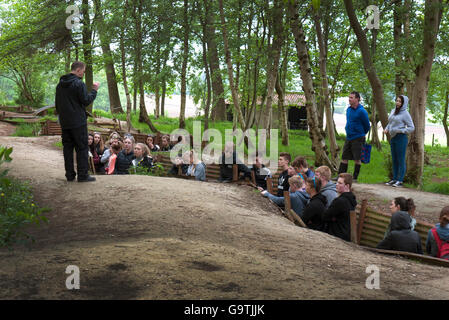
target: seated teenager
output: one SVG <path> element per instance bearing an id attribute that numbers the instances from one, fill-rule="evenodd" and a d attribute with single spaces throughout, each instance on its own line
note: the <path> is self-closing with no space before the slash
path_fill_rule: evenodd
<path id="1" fill-rule="evenodd" d="M 115 145 L 120 145 L 121 149 L 122 147 L 122 143 L 120 139 L 121 138 L 113 138 L 107 143 L 108 147 L 104 152 L 101 158 L 100 162 L 103 164 L 105 170 L 108 167 L 109 159 L 112 154 L 113 154 L 112 147 Z"/>
<path id="2" fill-rule="evenodd" d="M 271 172 L 268 168 L 264 166 L 259 155 L 256 155 L 255 162 L 255 163 L 252 168 L 252 172 L 253 170 L 255 174 L 256 187 L 263 189 L 260 191 L 268 189 L 267 188 L 267 178 L 271 178 L 272 177 Z"/>
<path id="3" fill-rule="evenodd" d="M 251 173 L 250 169 L 239 160 L 237 156 L 236 151 L 234 151 L 234 146 L 233 142 L 227 142 L 225 145 L 224 151 L 221 158 L 220 165 L 220 173 L 219 182 L 229 182 L 233 180 L 233 164 L 237 164 L 238 168 L 238 177 L 242 172 L 245 177 L 251 178 Z"/>
<path id="4" fill-rule="evenodd" d="M 124 139 L 124 147 L 122 151 L 117 155 L 116 166 L 115 164 L 116 169 L 114 173 L 117 174 L 129 174 L 128 170 L 134 158 L 134 139 L 132 136 L 128 136 L 128 137 Z"/>
<path id="5" fill-rule="evenodd" d="M 291 207 L 295 213 L 302 218 L 303 211 L 310 198 L 308 194 L 304 191 L 301 190 L 304 188 L 304 181 L 298 176 L 294 176 L 289 179 L 289 192 L 291 204 Z M 281 207 L 285 207 L 285 201 L 284 197 L 278 197 L 271 194 L 265 190 L 260 193 L 264 196 L 267 197 L 279 206 Z"/>
<path id="6" fill-rule="evenodd" d="M 279 197 L 283 197 L 283 192 L 289 190 L 289 180 L 290 176 L 288 171 L 289 165 L 291 158 L 290 154 L 285 152 L 281 152 L 279 156 L 278 162 L 278 166 L 282 171 L 278 178 L 277 195 Z"/>
<path id="7" fill-rule="evenodd" d="M 147 139 L 146 140 L 146 144 L 150 151 L 151 152 L 156 152 L 160 151 L 160 147 L 156 144 L 154 142 L 154 137 L 152 135 L 148 135 Z"/>
<path id="8" fill-rule="evenodd" d="M 307 178 L 305 183 L 306 191 L 309 195 L 311 197 L 303 212 L 302 217 L 303 222 L 310 228 L 316 230 L 322 230 L 323 224 L 322 220 L 322 216 L 325 210 L 327 201 L 325 196 L 321 192 L 321 180 L 315 177 L 313 178 Z"/>
<path id="9" fill-rule="evenodd" d="M 332 173 L 330 168 L 326 166 L 319 166 L 315 171 L 315 176 L 321 183 L 321 189 L 320 193 L 324 195 L 325 196 L 327 201 L 326 204 L 326 209 L 329 207 L 333 200 L 337 197 L 336 184 L 332 181 L 331 180 L 331 175 Z"/>
<path id="10" fill-rule="evenodd" d="M 97 162 L 95 158 L 94 159 L 94 163 L 96 172 L 101 174 L 104 173 L 104 165 L 101 161 L 101 158 L 104 153 L 106 149 L 101 134 L 95 131 L 94 136 L 94 147 L 96 152 L 98 156 Z"/>
<path id="11" fill-rule="evenodd" d="M 421 240 L 419 234 L 415 231 L 411 231 L 410 220 L 410 215 L 406 212 L 402 211 L 398 211 L 394 213 L 391 219 L 391 230 L 387 236 L 377 246 L 378 249 L 401 251 L 421 254 L 423 253 L 421 244 Z"/>
<path id="12" fill-rule="evenodd" d="M 426 241 L 426 249 L 427 253 L 434 257 L 449 260 L 449 206 L 446 206 L 441 210 L 439 219 L 439 223 L 436 224 L 434 228 L 430 229 Z"/>
<path id="13" fill-rule="evenodd" d="M 352 176 L 347 173 L 342 173 L 338 176 L 336 188 L 339 196 L 333 200 L 328 209 L 323 214 L 323 219 L 324 227 L 323 231 L 329 234 L 340 238 L 347 241 L 350 241 L 350 211 L 354 210 L 357 204 L 355 195 L 352 192 Z"/>
<path id="14" fill-rule="evenodd" d="M 153 158 L 151 157 L 149 149 L 145 144 L 141 143 L 137 143 L 134 147 L 134 154 L 135 158 L 132 161 L 132 166 L 135 168 L 139 167 L 144 169 L 149 170 L 153 167 Z"/>
<path id="15" fill-rule="evenodd" d="M 304 157 L 300 156 L 296 157 L 292 163 L 293 169 L 294 167 L 298 175 L 300 175 L 303 179 L 312 178 L 316 175 L 315 174 L 309 167 L 307 161 Z"/>
<path id="16" fill-rule="evenodd" d="M 121 144 L 117 144 L 119 143 L 112 145 L 110 151 L 111 149 L 111 154 L 108 158 L 108 163 L 105 169 L 106 174 L 110 175 L 116 173 L 116 163 L 118 155 L 121 151 L 122 149 Z"/>
<path id="17" fill-rule="evenodd" d="M 163 135 L 161 139 L 160 151 L 170 151 L 172 149 L 172 145 L 170 143 L 170 136 L 168 135 Z"/>
<path id="18" fill-rule="evenodd" d="M 189 176 L 194 176 L 196 180 L 201 181 L 205 181 L 206 179 L 206 166 L 198 157 L 195 151 L 193 150 L 192 150 L 185 153 L 185 158 L 188 157 L 188 160 L 189 166 L 188 166 L 186 175 Z"/>
<path id="19" fill-rule="evenodd" d="M 409 220 L 410 225 L 410 229 L 413 230 L 416 224 L 416 221 L 409 213 L 409 210 L 413 209 L 414 212 L 414 206 L 413 199 L 407 199 L 403 197 L 395 197 L 391 202 L 390 207 L 390 211 L 392 215 L 392 217 L 398 212 L 405 212 L 409 214 L 410 221 Z M 391 221 L 384 235 L 384 239 L 388 235 L 391 230 Z"/>

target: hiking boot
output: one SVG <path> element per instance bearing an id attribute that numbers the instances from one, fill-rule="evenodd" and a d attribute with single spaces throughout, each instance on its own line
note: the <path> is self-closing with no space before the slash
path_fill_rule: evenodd
<path id="1" fill-rule="evenodd" d="M 87 177 L 82 179 L 78 179 L 78 182 L 89 182 L 96 181 L 96 178 L 89 175 Z"/>
<path id="2" fill-rule="evenodd" d="M 388 182 L 384 184 L 390 186 L 392 186 L 395 182 L 396 184 L 396 180 L 391 180 Z"/>
<path id="3" fill-rule="evenodd" d="M 399 181 L 397 181 L 393 184 L 391 185 L 394 187 L 403 187 L 403 183 Z"/>

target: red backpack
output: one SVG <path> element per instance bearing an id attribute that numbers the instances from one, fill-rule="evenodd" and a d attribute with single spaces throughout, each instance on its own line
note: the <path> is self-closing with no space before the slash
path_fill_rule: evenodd
<path id="1" fill-rule="evenodd" d="M 445 241 L 443 242 L 438 235 L 436 228 L 432 228 L 431 230 L 438 247 L 438 249 L 437 258 L 441 258 L 444 259 L 449 260 L 449 241 Z"/>

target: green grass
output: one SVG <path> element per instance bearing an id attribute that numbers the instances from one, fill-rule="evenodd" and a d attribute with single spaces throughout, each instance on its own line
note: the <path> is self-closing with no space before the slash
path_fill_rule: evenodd
<path id="1" fill-rule="evenodd" d="M 12 136 L 23 137 L 31 137 L 38 136 L 38 134 L 41 129 L 41 124 L 39 123 L 20 123 L 17 127 L 15 132 Z"/>
<path id="2" fill-rule="evenodd" d="M 429 146 L 425 146 L 425 152 L 429 158 L 430 164 L 424 167 L 422 190 L 436 193 L 449 194 L 449 148 L 438 146 L 433 147 Z M 388 142 L 382 142 L 382 149 L 378 150 L 373 146 L 371 154 L 371 160 L 369 164 L 363 164 L 359 175 L 358 182 L 371 184 L 382 183 L 390 179 L 388 177 L 389 172 L 388 168 L 390 155 L 390 146 Z M 306 157 L 310 165 L 314 166 L 314 154 L 311 148 L 311 143 L 308 131 L 294 130 L 289 130 L 289 146 L 283 146 L 281 140 L 279 130 L 278 146 L 279 152 L 289 152 L 293 158 L 300 155 Z M 161 117 L 157 120 L 150 114 L 150 118 L 157 129 L 163 133 L 169 133 L 178 128 L 179 120 L 175 118 Z M 226 129 L 232 129 L 232 122 L 210 122 L 209 126 L 220 131 L 222 135 L 222 143 L 224 143 Z M 145 133 L 150 133 L 148 125 L 138 122 L 139 114 L 131 114 L 131 120 L 134 127 Z M 193 120 L 202 120 L 202 117 L 186 119 L 186 130 L 193 133 Z M 342 151 L 345 139 L 344 134 L 337 137 L 337 142 Z M 95 114 L 110 118 L 112 118 L 112 114 L 99 110 L 94 110 Z M 354 169 L 354 162 L 349 160 L 348 172 L 352 173 Z M 126 120 L 126 114 L 117 115 L 117 119 Z M 267 151 L 269 154 L 270 146 L 270 141 L 267 141 Z M 417 188 L 417 186 L 406 184 L 406 187 Z M 212 146 L 219 146 L 218 142 L 212 142 Z M 204 125 L 204 121 L 202 121 L 202 128 Z"/>

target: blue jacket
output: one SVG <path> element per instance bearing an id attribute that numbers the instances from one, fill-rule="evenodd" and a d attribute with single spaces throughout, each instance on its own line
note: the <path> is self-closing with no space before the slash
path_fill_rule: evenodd
<path id="1" fill-rule="evenodd" d="M 301 218 L 304 208 L 310 199 L 310 196 L 304 191 L 297 191 L 295 192 L 290 192 L 290 195 L 291 207 L 295 213 L 297 213 Z M 273 195 L 269 193 L 267 193 L 266 197 L 267 197 L 275 203 L 280 206 L 285 206 L 284 201 L 284 197 L 278 197 Z"/>
<path id="2" fill-rule="evenodd" d="M 353 109 L 352 107 L 348 107 L 346 112 L 347 122 L 345 127 L 346 133 L 346 139 L 349 141 L 359 138 L 363 137 L 369 132 L 370 128 L 370 124 L 368 114 L 360 103 L 357 108 Z"/>

